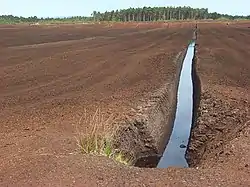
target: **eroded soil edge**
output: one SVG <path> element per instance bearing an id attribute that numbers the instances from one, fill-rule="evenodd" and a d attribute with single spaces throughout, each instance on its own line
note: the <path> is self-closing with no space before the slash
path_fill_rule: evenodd
<path id="1" fill-rule="evenodd" d="M 200 63 L 203 63 L 198 59 L 197 61 L 197 53 L 199 53 L 199 47 L 196 46 L 195 51 L 195 56 L 193 64 L 193 72 L 192 72 L 194 87 L 193 100 L 194 104 L 193 113 L 193 122 L 189 145 L 187 150 L 186 157 L 190 167 L 202 167 L 206 168 L 215 166 L 219 163 L 225 162 L 228 156 L 233 155 L 227 148 L 231 141 L 238 138 L 242 133 L 249 125 L 249 104 L 246 98 L 238 96 L 236 91 L 232 90 L 230 94 L 216 87 L 216 86 L 207 84 L 202 82 Z"/>
<path id="2" fill-rule="evenodd" d="M 168 141 L 171 134 L 174 122 L 175 115 L 177 102 L 177 92 L 179 81 L 181 69 L 186 52 L 186 49 L 177 55 L 174 63 L 176 63 L 177 71 L 173 76 L 171 81 L 163 86 L 158 90 L 151 94 L 148 98 L 144 98 L 141 102 L 138 107 L 131 109 L 130 115 L 132 113 L 134 115 L 126 116 L 122 124 L 118 124 L 122 126 L 115 135 L 114 142 L 115 147 L 123 152 L 127 158 L 132 158 L 133 162 L 132 165 L 139 167 L 156 167 L 163 153 Z"/>

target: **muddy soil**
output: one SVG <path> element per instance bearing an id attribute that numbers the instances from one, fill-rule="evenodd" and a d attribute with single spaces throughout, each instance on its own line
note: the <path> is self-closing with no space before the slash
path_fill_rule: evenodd
<path id="1" fill-rule="evenodd" d="M 249 111 L 250 85 L 250 64 L 248 60 L 250 57 L 250 32 L 245 25 L 232 25 L 226 26 L 218 25 L 211 28 L 205 24 L 199 25 L 197 47 L 197 60 L 195 65 L 201 85 L 198 85 L 197 93 L 200 97 L 197 102 L 199 102 L 197 117 L 193 130 L 188 155 L 189 164 L 193 167 L 213 167 L 218 165 L 218 163 L 223 163 L 225 167 L 241 167 L 235 163 L 242 162 L 246 166 L 250 164 L 249 156 L 250 152 L 246 149 L 239 157 L 240 148 L 232 144 L 232 141 L 239 140 L 243 146 L 247 145 L 245 140 L 241 137 L 249 126 L 250 115 Z M 230 156 L 235 162 L 229 162 Z"/>
<path id="2" fill-rule="evenodd" d="M 249 117 L 248 109 L 249 105 L 249 52 L 249 30 L 246 25 L 234 24 L 227 26 L 223 23 L 211 23 L 199 25 L 197 53 L 197 74 L 201 81 L 201 87 L 197 123 L 193 131 L 189 154 L 189 162 L 196 168 L 182 169 L 171 168 L 165 169 L 149 169 L 124 166 L 105 157 L 79 154 L 75 140 L 75 127 L 86 107 L 89 113 L 94 112 L 97 106 L 104 108 L 103 112 L 108 115 L 112 113 L 125 113 L 139 106 L 149 106 L 144 101 L 162 91 L 164 83 L 171 85 L 177 69 L 175 62 L 176 56 L 191 38 L 190 32 L 191 26 L 176 25 L 170 29 L 159 26 L 148 27 L 144 25 L 139 28 L 135 26 L 122 25 L 105 27 L 101 26 L 93 26 L 95 31 L 90 31 L 79 25 L 74 29 L 64 26 L 58 27 L 49 26 L 51 30 L 46 36 L 42 36 L 40 29 L 14 26 L 6 32 L 1 27 L 0 32 L 6 36 L 0 38 L 1 45 L 0 56 L 0 112 L 0 146 L 0 186 L 249 186 L 250 131 L 249 122 L 245 123 Z M 56 37 L 58 33 L 73 32 L 79 28 L 76 35 L 85 35 L 71 38 Z M 92 32 L 97 32 L 98 37 L 93 37 Z M 33 36 L 41 36 L 35 40 Z M 163 92 L 169 96 L 171 92 Z"/>
<path id="3" fill-rule="evenodd" d="M 145 155 L 154 155 L 157 159 L 163 151 L 165 144 L 165 137 L 170 134 L 172 127 L 172 120 L 175 109 L 177 86 L 179 73 L 186 46 L 192 35 L 192 26 L 187 26 L 182 29 L 165 27 L 154 28 L 150 25 L 139 28 L 130 25 L 124 28 L 116 27 L 108 27 L 104 25 L 44 26 L 14 26 L 0 29 L 1 38 L 0 65 L 0 109 L 1 139 L 0 162 L 6 177 L 11 168 L 9 161 L 12 160 L 12 166 L 17 167 L 21 164 L 27 165 L 26 161 L 20 163 L 17 158 L 31 157 L 33 159 L 46 155 L 65 155 L 79 153 L 75 138 L 81 129 L 88 132 L 92 128 L 91 124 L 78 123 L 86 111 L 88 117 L 92 117 L 98 107 L 106 120 L 111 115 L 118 116 L 115 122 L 108 123 L 105 129 L 110 129 L 112 125 L 123 126 L 116 138 L 115 146 L 124 152 L 128 153 L 132 152 L 134 157 L 139 158 Z"/>

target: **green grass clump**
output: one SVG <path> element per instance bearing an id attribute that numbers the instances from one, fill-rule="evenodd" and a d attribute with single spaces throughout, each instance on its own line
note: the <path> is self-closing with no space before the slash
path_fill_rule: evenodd
<path id="1" fill-rule="evenodd" d="M 113 148 L 112 141 L 115 130 L 109 128 L 114 121 L 115 120 L 113 116 L 112 115 L 107 119 L 105 120 L 102 114 L 100 109 L 97 109 L 95 113 L 92 117 L 87 117 L 86 112 L 85 110 L 85 116 L 80 119 L 79 124 L 82 127 L 86 127 L 85 131 L 86 132 L 82 132 L 77 126 L 77 134 L 76 141 L 77 139 L 77 144 L 83 154 L 89 154 L 105 156 L 109 158 L 111 158 L 117 161 L 126 165 L 130 165 L 132 163 L 132 159 L 126 159 L 123 153 Z M 88 128 L 87 127 L 90 127 L 90 129 Z"/>

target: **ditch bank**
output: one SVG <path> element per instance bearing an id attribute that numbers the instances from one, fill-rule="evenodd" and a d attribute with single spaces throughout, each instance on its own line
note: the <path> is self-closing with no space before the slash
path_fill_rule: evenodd
<path id="1" fill-rule="evenodd" d="M 192 73 L 194 85 L 194 92 L 193 99 L 194 103 L 193 114 L 193 124 L 188 147 L 186 154 L 186 158 L 190 167 L 207 168 L 216 167 L 220 164 L 228 161 L 230 157 L 234 157 L 238 153 L 234 153 L 229 147 L 233 146 L 230 142 L 238 139 L 249 125 L 248 121 L 250 120 L 249 111 L 249 104 L 247 92 L 239 86 L 232 86 L 227 84 L 232 81 L 231 77 L 227 77 L 223 74 L 226 79 L 224 80 L 217 76 L 223 73 L 219 68 L 215 68 L 218 63 L 218 60 L 209 70 L 207 65 L 213 63 L 210 61 L 206 61 L 206 59 L 210 59 L 204 53 L 199 51 L 201 50 L 204 41 L 198 41 L 195 53 L 196 53 L 193 65 L 193 71 Z M 217 82 L 213 82 L 213 79 L 217 79 Z M 224 81 L 223 85 L 218 83 Z M 239 82 L 242 81 L 238 77 Z M 202 36 L 198 37 L 202 39 Z"/>
<path id="2" fill-rule="evenodd" d="M 195 123 L 192 130 L 189 147 L 187 153 L 187 159 L 190 167 L 210 167 L 215 166 L 219 163 L 224 162 L 227 158 L 234 153 L 226 148 L 231 141 L 239 137 L 242 131 L 248 126 L 247 121 L 249 121 L 248 113 L 248 108 L 249 106 L 246 100 L 237 100 L 223 95 L 218 91 L 214 90 L 210 90 L 205 87 L 202 87 L 199 103 L 197 110 L 196 116 Z"/>
<path id="3" fill-rule="evenodd" d="M 152 168 L 156 167 L 159 161 L 162 156 L 169 139 L 172 132 L 174 122 L 177 103 L 177 94 L 180 76 L 181 71 L 184 59 L 186 55 L 187 49 L 185 49 L 177 55 L 174 61 L 176 65 L 176 73 L 172 77 L 171 81 L 163 86 L 152 94 L 151 93 L 148 97 L 141 100 L 137 107 L 131 109 L 130 115 L 124 117 L 123 123 L 118 123 L 120 127 L 115 134 L 114 137 L 113 147 L 123 153 L 124 157 L 132 161 L 131 165 L 138 167 L 147 167 Z"/>

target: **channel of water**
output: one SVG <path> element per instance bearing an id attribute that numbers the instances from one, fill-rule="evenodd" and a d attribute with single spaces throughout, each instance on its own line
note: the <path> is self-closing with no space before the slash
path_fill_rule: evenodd
<path id="1" fill-rule="evenodd" d="M 178 89 L 177 103 L 177 107 L 173 130 L 163 155 L 157 167 L 160 168 L 176 167 L 187 168 L 188 164 L 185 156 L 187 148 L 189 141 L 190 133 L 192 125 L 193 109 L 193 92 L 192 69 L 192 64 L 194 56 L 195 48 L 195 43 L 193 40 L 188 47 L 186 55 L 183 64 L 181 72 L 179 84 Z"/>

